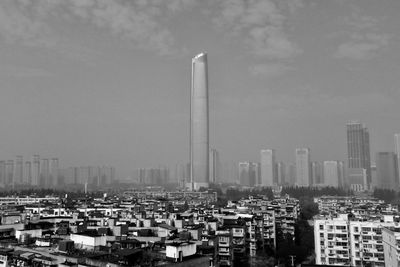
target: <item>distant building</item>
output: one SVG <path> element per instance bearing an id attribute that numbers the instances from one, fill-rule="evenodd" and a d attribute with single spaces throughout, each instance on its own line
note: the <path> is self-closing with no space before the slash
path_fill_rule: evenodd
<path id="1" fill-rule="evenodd" d="M 239 162 L 238 166 L 239 180 L 240 185 L 249 186 L 250 186 L 250 162 Z"/>
<path id="2" fill-rule="evenodd" d="M 47 159 L 41 159 L 40 162 L 40 172 L 39 185 L 42 187 L 49 188 L 49 160 Z"/>
<path id="3" fill-rule="evenodd" d="M 310 164 L 310 149 L 308 148 L 297 148 L 295 153 L 296 159 L 296 184 L 299 186 L 310 186 L 311 179 Z"/>
<path id="4" fill-rule="evenodd" d="M 279 162 L 276 164 L 277 174 L 277 181 L 279 185 L 284 185 L 286 182 L 286 166 L 284 162 Z"/>
<path id="5" fill-rule="evenodd" d="M 354 191 L 363 191 L 368 189 L 367 177 L 367 173 L 366 169 L 360 168 L 349 168 L 347 171 L 347 177 L 346 186 L 347 186 Z"/>
<path id="6" fill-rule="evenodd" d="M 58 158 L 52 158 L 50 162 L 49 171 L 49 186 L 52 187 L 57 187 L 59 183 L 59 163 Z"/>
<path id="7" fill-rule="evenodd" d="M 208 188 L 209 184 L 209 120 L 208 97 L 208 76 L 207 53 L 201 53 L 192 58 L 191 94 L 190 127 L 190 152 L 191 174 L 191 190 L 197 190 L 203 187 Z"/>
<path id="8" fill-rule="evenodd" d="M 220 178 L 220 160 L 218 151 L 215 149 L 211 148 L 210 150 L 209 159 L 209 182 L 211 183 L 215 183 L 219 182 Z"/>
<path id="9" fill-rule="evenodd" d="M 6 172 L 5 185 L 9 185 L 8 186 L 15 184 L 13 183 L 14 173 L 14 161 L 12 160 L 7 160 L 6 163 L 6 167 L 5 165 Z"/>
<path id="10" fill-rule="evenodd" d="M 261 150 L 260 154 L 261 156 L 260 160 L 261 168 L 261 185 L 264 186 L 272 186 L 277 183 L 276 181 L 276 177 L 275 156 L 275 150 L 273 149 L 263 149 L 265 150 Z"/>
<path id="11" fill-rule="evenodd" d="M 368 187 L 371 183 L 371 172 L 370 149 L 370 145 L 369 134 L 368 130 L 365 125 L 358 122 L 350 122 L 346 124 L 347 130 L 347 139 L 348 161 L 348 168 L 361 168 L 366 169 L 367 177 L 367 181 Z"/>
<path id="12" fill-rule="evenodd" d="M 397 169 L 397 160 L 396 155 L 392 152 L 377 152 L 376 155 L 376 159 L 377 181 L 373 181 L 377 188 L 392 189 L 397 189 L 399 185 Z"/>
<path id="13" fill-rule="evenodd" d="M 323 164 L 323 169 L 324 185 L 329 186 L 338 187 L 339 185 L 340 177 L 341 173 L 339 163 L 338 161 L 324 161 Z"/>
<path id="14" fill-rule="evenodd" d="M 32 162 L 31 169 L 32 167 L 31 176 L 31 185 L 33 186 L 37 186 L 39 185 L 40 175 L 40 156 L 38 155 L 34 155 L 32 158 Z"/>
<path id="15" fill-rule="evenodd" d="M 318 162 L 312 162 L 311 165 L 311 173 L 312 181 L 314 185 L 323 184 L 324 182 L 324 180 L 322 174 L 322 168 L 320 163 Z"/>
<path id="16" fill-rule="evenodd" d="M 26 160 L 25 165 L 23 172 L 24 172 L 23 177 L 23 183 L 27 185 L 31 185 L 32 179 L 32 169 L 31 162 Z"/>
<path id="17" fill-rule="evenodd" d="M 396 134 L 394 135 L 395 145 L 395 151 L 397 162 L 397 172 L 398 176 L 397 179 L 400 185 L 400 134 Z"/>
<path id="18" fill-rule="evenodd" d="M 22 184 L 23 182 L 23 157 L 21 156 L 16 156 L 15 165 L 14 164 L 13 183 L 16 184 Z"/>

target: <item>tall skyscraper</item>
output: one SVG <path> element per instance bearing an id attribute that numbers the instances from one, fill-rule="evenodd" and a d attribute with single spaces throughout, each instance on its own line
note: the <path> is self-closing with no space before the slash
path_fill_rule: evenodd
<path id="1" fill-rule="evenodd" d="M 322 169 L 321 164 L 318 162 L 312 162 L 311 165 L 311 173 L 313 185 L 323 184 Z"/>
<path id="2" fill-rule="evenodd" d="M 397 178 L 400 185 L 400 134 L 396 134 L 394 135 L 395 147 L 395 151 L 397 163 L 397 168 L 398 178 Z"/>
<path id="3" fill-rule="evenodd" d="M 0 161 L 0 184 L 3 188 L 5 186 L 6 174 L 6 162 L 4 161 Z"/>
<path id="4" fill-rule="evenodd" d="M 324 185 L 329 186 L 337 187 L 339 186 L 340 172 L 339 167 L 340 169 L 339 162 L 337 161 L 324 161 L 323 163 Z"/>
<path id="5" fill-rule="evenodd" d="M 37 186 L 39 185 L 40 177 L 40 156 L 38 155 L 33 155 L 32 160 L 32 170 L 31 174 L 32 176 L 31 181 L 31 185 L 33 186 Z"/>
<path id="6" fill-rule="evenodd" d="M 397 170 L 397 158 L 393 152 L 377 152 L 376 157 L 377 181 L 374 181 L 374 185 L 379 188 L 390 189 L 398 189 L 399 184 Z"/>
<path id="7" fill-rule="evenodd" d="M 369 132 L 365 125 L 358 122 L 350 122 L 346 124 L 347 130 L 347 137 L 348 159 L 348 169 L 358 168 L 362 168 L 366 169 L 368 187 L 371 183 L 371 172 L 370 149 Z"/>
<path id="8" fill-rule="evenodd" d="M 56 187 L 58 186 L 59 172 L 59 163 L 58 158 L 53 158 L 50 160 L 49 173 L 49 186 L 52 187 Z"/>
<path id="9" fill-rule="evenodd" d="M 265 150 L 261 150 L 260 154 L 261 156 L 260 160 L 261 168 L 261 186 L 272 186 L 277 183 L 276 182 L 276 176 L 275 155 L 275 150 L 273 149 L 263 149 Z"/>
<path id="10" fill-rule="evenodd" d="M 250 186 L 250 179 L 249 175 L 250 169 L 250 163 L 248 162 L 239 162 L 238 167 L 239 177 L 239 181 L 240 185 L 246 186 Z"/>
<path id="11" fill-rule="evenodd" d="M 209 184 L 209 122 L 208 99 L 208 78 L 207 55 L 206 53 L 200 53 L 192 59 L 191 93 L 191 98 L 190 105 L 191 109 L 190 116 L 190 140 L 191 186 L 191 190 L 197 190 L 202 187 L 208 188 Z"/>
<path id="12" fill-rule="evenodd" d="M 211 183 L 215 183 L 220 182 L 220 163 L 219 154 L 217 150 L 212 148 L 210 150 L 209 161 L 210 159 L 209 168 L 209 179 Z"/>
<path id="13" fill-rule="evenodd" d="M 30 161 L 26 161 L 25 163 L 23 179 L 23 183 L 27 185 L 31 185 L 32 175 L 32 168 L 31 163 Z"/>
<path id="14" fill-rule="evenodd" d="M 296 184 L 299 186 L 310 186 L 311 175 L 310 168 L 310 149 L 308 148 L 297 148 L 295 154 L 296 152 Z"/>
<path id="15" fill-rule="evenodd" d="M 14 184 L 22 184 L 23 180 L 23 157 L 21 156 L 16 156 L 16 159 L 14 167 L 14 176 L 13 180 Z"/>
<path id="16" fill-rule="evenodd" d="M 40 172 L 39 185 L 42 187 L 49 188 L 49 160 L 47 159 L 41 159 L 40 162 Z"/>
<path id="17" fill-rule="evenodd" d="M 277 180 L 279 185 L 285 185 L 287 183 L 286 174 L 286 166 L 284 162 L 278 162 L 277 165 Z"/>
<path id="18" fill-rule="evenodd" d="M 6 167 L 5 165 L 6 171 L 6 176 L 5 185 L 7 185 L 9 186 L 14 184 L 13 180 L 14 176 L 14 160 L 7 160 L 6 163 Z"/>

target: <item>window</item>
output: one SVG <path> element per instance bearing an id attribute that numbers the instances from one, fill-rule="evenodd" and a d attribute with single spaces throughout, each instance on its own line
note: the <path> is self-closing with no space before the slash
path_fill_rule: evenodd
<path id="1" fill-rule="evenodd" d="M 319 229 L 322 230 L 324 229 L 324 226 L 323 225 L 319 225 Z"/>

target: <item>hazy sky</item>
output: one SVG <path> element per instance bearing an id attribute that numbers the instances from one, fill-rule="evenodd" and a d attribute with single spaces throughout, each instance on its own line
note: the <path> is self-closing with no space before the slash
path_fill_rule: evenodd
<path id="1" fill-rule="evenodd" d="M 137 168 L 171 164 L 188 161 L 189 102 L 191 57 L 202 51 L 207 51 L 209 60 L 210 144 L 219 150 L 222 161 L 259 160 L 260 148 L 276 148 L 278 160 L 293 161 L 295 147 L 310 147 L 313 160 L 344 160 L 346 156 L 345 123 L 349 120 L 362 120 L 370 130 L 372 151 L 393 151 L 393 134 L 400 131 L 400 0 L 392 0 L 141 0 L 121 1 L 99 0 L 0 0 L 0 159 L 12 159 L 18 154 L 27 158 L 36 153 L 46 157 L 58 156 L 62 166 L 105 164 L 115 165 L 119 175 L 126 177 Z"/>

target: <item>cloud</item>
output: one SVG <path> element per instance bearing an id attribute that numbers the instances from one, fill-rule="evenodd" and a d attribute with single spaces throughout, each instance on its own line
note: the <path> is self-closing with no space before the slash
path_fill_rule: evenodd
<path id="1" fill-rule="evenodd" d="M 351 37 L 351 40 L 348 42 L 340 44 L 337 51 L 335 55 L 338 58 L 346 58 L 360 60 L 369 59 L 373 57 L 383 48 L 388 45 L 389 36 L 385 34 L 374 34 L 370 34 L 362 35 L 356 35 L 359 37 Z"/>
<path id="2" fill-rule="evenodd" d="M 18 66 L 4 65 L 0 65 L 0 74 L 6 76 L 11 77 L 22 78 L 49 77 L 53 76 L 53 73 L 50 72 L 41 68 L 33 68 Z"/>
<path id="3" fill-rule="evenodd" d="M 273 63 L 269 64 L 258 64 L 250 67 L 249 69 L 250 73 L 256 76 L 269 76 L 269 77 L 282 75 L 282 74 L 291 69 L 289 66 L 282 64 L 276 63 Z"/>
<path id="4" fill-rule="evenodd" d="M 389 44 L 391 36 L 385 33 L 379 32 L 379 20 L 373 17 L 362 15 L 358 12 L 353 12 L 351 16 L 344 18 L 342 23 L 344 27 L 346 27 L 345 35 L 346 41 L 339 44 L 334 56 L 338 58 L 345 58 L 357 60 L 364 60 L 372 58 Z"/>
<path id="5" fill-rule="evenodd" d="M 8 42 L 13 43 L 18 42 L 25 45 L 45 47 L 49 48 L 58 46 L 61 42 L 55 28 L 52 24 L 81 21 L 99 28 L 108 30 L 118 37 L 127 40 L 135 47 L 156 51 L 161 54 L 169 54 L 173 52 L 175 44 L 173 36 L 164 24 L 168 18 L 174 14 L 194 5 L 194 0 L 170 0 L 166 1 L 156 0 L 140 0 L 136 1 L 120 0 L 37 0 L 2 0 L 0 4 L 0 36 Z"/>
<path id="6" fill-rule="evenodd" d="M 245 43 L 254 55 L 268 59 L 286 59 L 294 56 L 301 52 L 297 45 L 291 41 L 285 31 L 285 23 L 287 20 L 287 15 L 293 12 L 297 8 L 301 7 L 301 1 L 292 2 L 288 1 L 256 0 L 220 0 L 219 7 L 214 20 L 217 26 L 228 32 L 232 35 L 240 38 L 243 37 Z"/>

